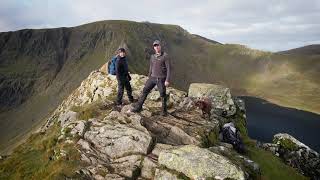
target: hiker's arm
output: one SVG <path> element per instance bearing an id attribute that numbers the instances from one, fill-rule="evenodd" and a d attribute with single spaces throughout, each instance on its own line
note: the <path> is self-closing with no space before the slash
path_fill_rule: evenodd
<path id="1" fill-rule="evenodd" d="M 166 78 L 166 82 L 168 82 L 169 84 L 170 80 L 170 75 L 171 71 L 170 73 L 171 69 L 170 58 L 167 56 L 165 59 L 165 64 L 167 71 Z"/>
<path id="2" fill-rule="evenodd" d="M 129 74 L 129 68 L 128 63 L 129 62 L 125 61 L 125 69 L 127 77 Z"/>
<path id="3" fill-rule="evenodd" d="M 150 66 L 149 64 L 149 70 L 148 77 L 151 77 L 152 69 L 152 57 L 151 57 L 149 62 Z"/>
<path id="4" fill-rule="evenodd" d="M 119 79 L 120 77 L 119 73 L 120 71 L 119 61 L 117 59 L 115 64 L 116 68 L 115 67 L 116 74 L 116 78 Z"/>
<path id="5" fill-rule="evenodd" d="M 126 71 L 127 74 L 126 75 L 129 81 L 131 81 L 131 76 L 130 75 L 128 63 L 126 61 L 126 67 L 127 71 L 126 69 L 127 73 Z"/>

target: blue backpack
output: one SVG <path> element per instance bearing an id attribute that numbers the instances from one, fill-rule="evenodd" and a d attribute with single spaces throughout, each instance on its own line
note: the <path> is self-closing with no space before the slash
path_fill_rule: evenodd
<path id="1" fill-rule="evenodd" d="M 112 61 L 108 61 L 108 74 L 115 75 L 116 75 L 116 66 L 117 56 L 115 56 L 110 60 Z"/>

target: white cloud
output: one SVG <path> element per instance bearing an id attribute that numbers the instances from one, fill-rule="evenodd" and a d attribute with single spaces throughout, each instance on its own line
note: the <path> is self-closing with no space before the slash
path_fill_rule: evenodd
<path id="1" fill-rule="evenodd" d="M 320 35 L 319 31 L 320 21 L 320 0 L 314 0 L 305 1 L 297 0 L 227 0 L 223 1 L 213 0 L 192 1 L 188 0 L 183 1 L 179 0 L 175 1 L 169 0 L 154 1 L 144 0 L 129 1 L 95 0 L 88 1 L 82 0 L 75 1 L 71 0 L 27 0 L 21 1 L 15 0 L 11 1 L 7 0 L 0 1 L 0 31 L 15 30 L 25 28 L 45 28 L 50 27 L 73 26 L 100 20 L 117 19 L 124 19 L 136 21 L 148 21 L 157 23 L 174 24 L 180 25 L 191 33 L 199 34 L 211 39 L 219 41 L 223 43 L 237 43 L 247 45 L 253 48 L 275 51 L 293 48 L 320 41 Z"/>

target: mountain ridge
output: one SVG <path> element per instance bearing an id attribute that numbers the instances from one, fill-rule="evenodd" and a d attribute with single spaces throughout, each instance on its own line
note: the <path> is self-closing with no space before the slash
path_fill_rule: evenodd
<path id="1" fill-rule="evenodd" d="M 280 54 L 294 55 L 292 54 L 299 55 L 320 55 L 320 44 L 310 44 L 312 45 L 308 45 L 296 48 L 291 49 L 284 51 L 276 52 Z"/>
<path id="2" fill-rule="evenodd" d="M 191 34 L 177 25 L 164 25 L 145 22 L 141 23 L 129 21 L 115 21 L 100 21 L 69 28 L 65 27 L 61 28 L 33 30 L 28 29 L 12 32 L 0 33 L 0 97 L 1 103 L 0 124 L 3 129 L 1 136 L 1 149 L 19 139 L 35 125 L 41 124 L 47 115 L 54 110 L 67 95 L 71 93 L 92 70 L 98 69 L 109 59 L 113 56 L 116 49 L 120 46 L 126 46 L 129 56 L 129 69 L 134 73 L 147 74 L 149 57 L 154 52 L 151 45 L 155 38 L 163 41 L 163 48 L 172 57 L 173 75 L 173 87 L 184 90 L 193 82 L 201 82 L 214 83 L 227 86 L 237 95 L 249 95 L 264 98 L 277 104 L 298 108 L 315 112 L 319 112 L 319 81 L 318 77 L 320 64 L 317 57 L 303 56 L 303 62 L 300 57 L 283 55 L 251 49 L 241 45 L 215 43 Z"/>
<path id="3" fill-rule="evenodd" d="M 220 85 L 199 83 L 191 84 L 188 93 L 171 87 L 167 88 L 169 116 L 164 117 L 159 114 L 161 104 L 159 92 L 153 90 L 148 97 L 141 113 L 133 113 L 128 111 L 131 107 L 128 98 L 124 97 L 124 106 L 115 106 L 113 102 L 116 95 L 117 87 L 116 77 L 97 70 L 92 72 L 55 110 L 46 120 L 46 124 L 33 134 L 9 156 L 0 157 L 0 179 L 27 179 L 31 178 L 40 179 L 46 178 L 53 179 L 174 179 L 214 178 L 227 179 L 307 179 L 294 169 L 283 163 L 279 158 L 263 149 L 256 146 L 256 142 L 248 137 L 246 126 L 246 114 L 245 103 L 240 99 L 232 96 L 229 89 Z M 227 123 L 233 123 L 246 146 L 247 153 L 239 154 L 236 147 L 223 141 L 220 136 L 220 129 Z M 139 95 L 148 77 L 132 73 L 133 96 Z M 204 98 L 212 103 L 211 116 L 205 116 L 200 109 L 196 107 L 196 102 Z M 298 146 L 307 147 L 291 137 L 288 148 Z M 273 148 L 273 144 L 262 144 L 263 148 Z M 300 168 L 310 176 L 315 170 L 305 170 Z M 277 135 L 278 139 L 289 136 Z M 316 160 L 320 158 L 311 157 Z M 285 150 L 289 149 L 285 146 Z"/>

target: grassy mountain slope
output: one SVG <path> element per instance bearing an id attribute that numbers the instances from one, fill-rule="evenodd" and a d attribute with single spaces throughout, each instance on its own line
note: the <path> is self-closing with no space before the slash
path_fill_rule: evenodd
<path id="1" fill-rule="evenodd" d="M 32 30 L 28 29 L 12 32 L 0 33 L 0 125 L 1 129 L 0 144 L 1 153 L 7 151 L 11 145 L 22 139 L 31 129 L 39 126 L 48 113 L 55 109 L 58 104 L 74 89 L 79 86 L 81 82 L 92 70 L 97 69 L 113 56 L 116 49 L 120 46 L 126 47 L 129 52 L 129 67 L 132 72 L 146 75 L 148 68 L 148 60 L 153 50 L 151 46 L 154 39 L 160 39 L 163 43 L 164 50 L 171 55 L 173 70 L 172 85 L 177 88 L 185 90 L 191 82 L 204 82 L 221 84 L 229 87 L 233 90 L 233 94 L 257 96 L 282 105 L 310 111 L 320 113 L 320 90 L 319 85 L 320 65 L 319 56 L 278 54 L 250 49 L 240 45 L 228 44 L 224 45 L 187 32 L 179 26 L 148 23 L 142 23 L 127 21 L 102 21 L 69 28 L 61 28 Z"/>
<path id="2" fill-rule="evenodd" d="M 316 45 L 310 45 L 306 46 L 293 49 L 285 51 L 283 51 L 277 52 L 280 54 L 302 55 L 308 55 L 306 56 L 315 55 L 320 55 L 320 45 L 318 44 L 314 44 Z"/>

